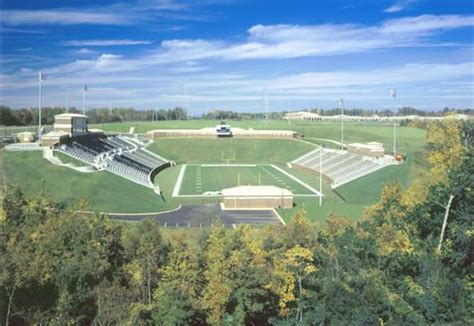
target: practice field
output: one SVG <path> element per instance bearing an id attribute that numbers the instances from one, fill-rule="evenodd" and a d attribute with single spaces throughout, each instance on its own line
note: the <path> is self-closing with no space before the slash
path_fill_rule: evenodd
<path id="1" fill-rule="evenodd" d="M 173 197 L 196 197 L 219 196 L 222 189 L 238 186 L 249 185 L 257 185 L 276 186 L 290 190 L 296 196 L 319 196 L 319 192 L 314 188 L 293 175 L 274 165 L 231 164 L 227 165 L 223 164 L 203 164 L 201 165 L 183 165 L 180 170 L 176 184 L 173 191 Z"/>

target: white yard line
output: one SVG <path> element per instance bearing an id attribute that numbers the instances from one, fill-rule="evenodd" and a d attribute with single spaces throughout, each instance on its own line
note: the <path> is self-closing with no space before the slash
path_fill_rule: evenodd
<path id="1" fill-rule="evenodd" d="M 186 167 L 186 164 L 184 164 L 181 168 L 175 186 L 173 190 L 172 197 L 178 197 L 183 179 Z"/>
<path id="2" fill-rule="evenodd" d="M 303 181 L 292 175 L 280 168 L 274 165 L 271 165 L 273 168 L 282 173 L 290 178 L 308 189 L 314 193 L 319 196 L 323 196 L 325 195 L 321 193 L 307 184 L 303 182 Z"/>
<path id="3" fill-rule="evenodd" d="M 181 197 L 186 198 L 192 198 L 197 197 L 195 198 L 206 197 L 222 197 L 222 195 L 179 195 L 175 196 L 172 197 L 176 197 L 181 198 Z"/>
<path id="4" fill-rule="evenodd" d="M 202 167 L 255 167 L 258 165 L 254 164 L 195 164 Z"/>

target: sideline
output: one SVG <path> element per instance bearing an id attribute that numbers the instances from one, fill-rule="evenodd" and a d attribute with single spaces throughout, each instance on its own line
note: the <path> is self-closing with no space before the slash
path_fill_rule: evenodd
<path id="1" fill-rule="evenodd" d="M 179 210 L 182 208 L 181 204 L 175 208 L 164 211 L 155 212 L 143 213 L 120 213 L 106 212 L 88 211 L 84 211 L 80 210 L 75 212 L 81 213 L 92 214 L 105 214 L 110 215 L 113 219 L 113 216 L 149 216 L 147 215 L 153 216 L 174 212 Z"/>
<path id="2" fill-rule="evenodd" d="M 302 185 L 314 193 L 319 196 L 323 196 L 325 195 L 321 193 L 307 184 L 305 183 L 301 180 L 289 173 L 275 165 L 272 164 L 271 166 L 275 169 L 287 176 L 298 183 Z"/>
<path id="3" fill-rule="evenodd" d="M 181 168 L 176 182 L 173 190 L 172 197 L 178 197 L 183 179 L 185 170 L 186 168 L 186 164 L 184 164 Z"/>

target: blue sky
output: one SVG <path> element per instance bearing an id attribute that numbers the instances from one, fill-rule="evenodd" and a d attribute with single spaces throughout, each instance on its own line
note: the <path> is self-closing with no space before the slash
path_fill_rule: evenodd
<path id="1" fill-rule="evenodd" d="M 439 109 L 446 106 L 462 108 L 474 107 L 474 27 L 473 2 L 469 0 L 444 1 L 436 0 L 340 0 L 296 1 L 205 0 L 199 1 L 169 0 L 100 1 L 4 0 L 2 9 L 0 90 L 1 104 L 17 107 L 35 106 L 37 102 L 37 74 L 41 68 L 47 76 L 43 90 L 45 106 L 81 106 L 83 85 L 88 84 L 88 107 L 106 107 L 165 108 L 184 105 L 192 114 L 218 108 L 242 111 L 263 111 L 266 97 L 270 109 L 276 110 L 320 107 L 327 108 L 337 107 L 338 98 L 344 98 L 347 107 L 394 108 L 389 96 L 389 88 L 397 88 L 400 106 L 413 106 L 423 109 Z"/>

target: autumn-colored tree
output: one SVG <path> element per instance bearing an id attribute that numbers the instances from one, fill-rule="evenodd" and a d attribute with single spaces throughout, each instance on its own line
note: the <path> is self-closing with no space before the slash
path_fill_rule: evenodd
<path id="1" fill-rule="evenodd" d="M 156 299 L 167 293 L 174 295 L 185 296 L 194 309 L 199 309 L 199 296 L 203 286 L 202 277 L 203 277 L 201 267 L 196 253 L 186 240 L 183 235 L 179 235 L 172 238 L 171 245 L 171 249 L 167 263 L 164 267 L 160 269 L 161 280 L 154 294 Z M 175 290 L 174 292 L 169 292 L 170 289 Z M 162 309 L 159 304 L 157 309 Z"/>
<path id="2" fill-rule="evenodd" d="M 304 282 L 307 276 L 317 271 L 313 260 L 313 256 L 310 250 L 297 245 L 285 252 L 283 256 L 274 258 L 274 269 L 272 275 L 272 280 L 267 287 L 277 294 L 279 298 L 280 316 L 286 316 L 291 312 L 290 305 L 296 303 L 295 322 L 303 322 L 304 300 L 309 294 L 304 287 Z"/>
<path id="3" fill-rule="evenodd" d="M 429 125 L 427 136 L 427 142 L 431 145 L 432 149 L 428 158 L 430 163 L 432 164 L 431 175 L 431 179 L 433 183 L 440 182 L 446 182 L 449 173 L 461 164 L 461 158 L 466 150 L 466 146 L 463 146 L 461 128 L 460 122 L 454 119 L 446 119 L 441 122 L 434 122 Z"/>
<path id="4" fill-rule="evenodd" d="M 141 292 L 142 302 L 151 305 L 152 301 L 152 294 L 158 283 L 159 279 L 159 271 L 166 259 L 169 248 L 167 244 L 162 239 L 159 229 L 159 225 L 153 221 L 147 220 L 128 230 L 124 237 L 124 248 L 125 254 L 130 261 L 124 266 L 125 272 L 129 275 L 129 279 L 134 288 Z"/>
<path id="5" fill-rule="evenodd" d="M 204 276 L 206 283 L 203 293 L 202 304 L 204 309 L 208 310 L 208 322 L 213 325 L 218 325 L 222 324 L 225 315 L 228 302 L 233 289 L 229 281 L 229 277 L 231 272 L 231 263 L 228 258 L 228 241 L 224 227 L 216 227 L 211 232 L 209 236 L 206 254 L 207 267 L 204 272 Z"/>

